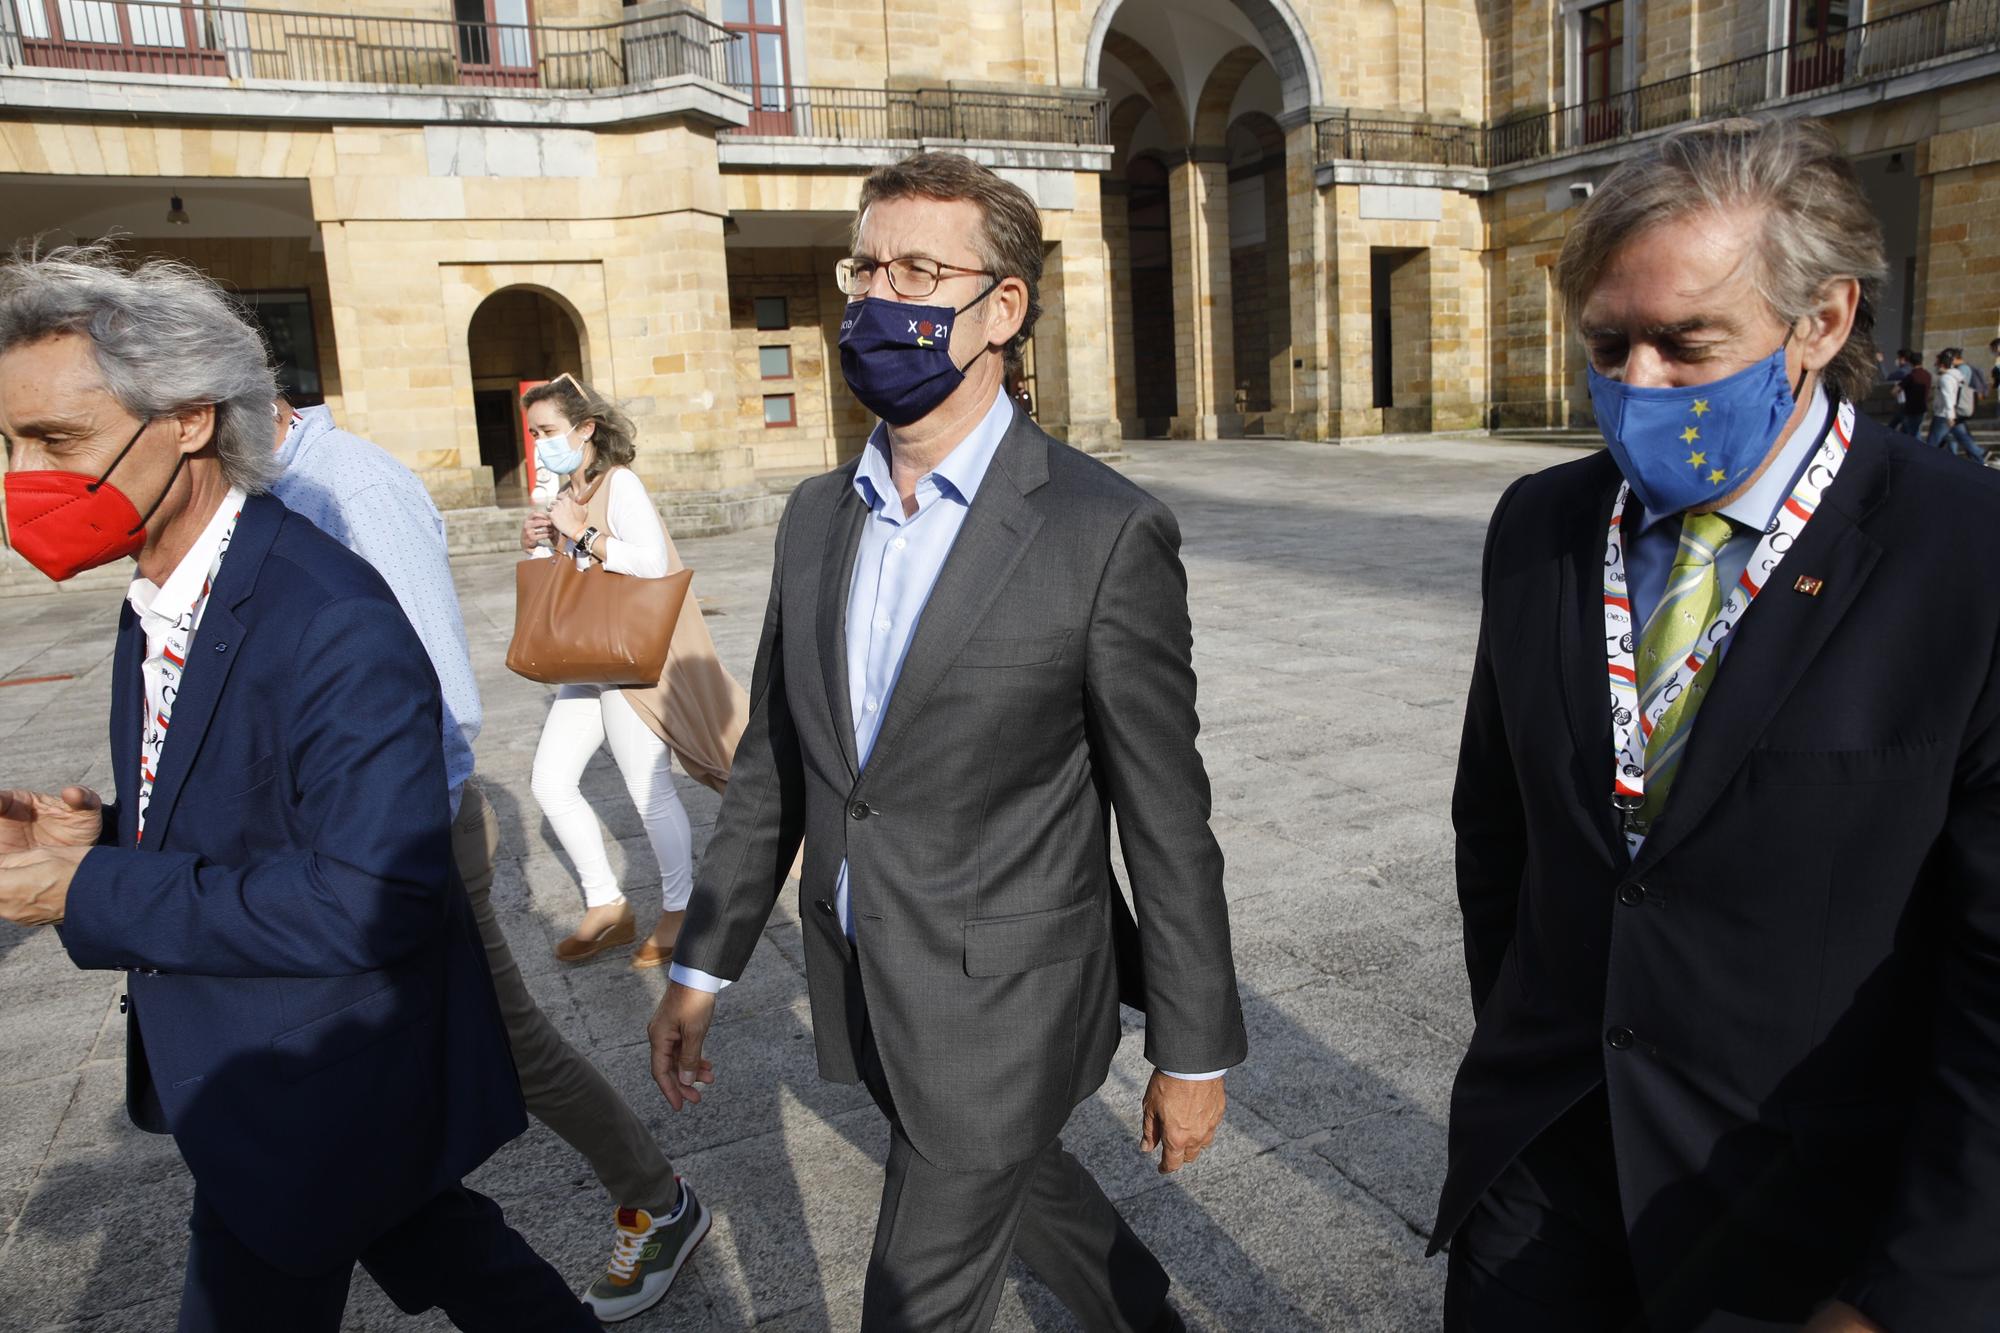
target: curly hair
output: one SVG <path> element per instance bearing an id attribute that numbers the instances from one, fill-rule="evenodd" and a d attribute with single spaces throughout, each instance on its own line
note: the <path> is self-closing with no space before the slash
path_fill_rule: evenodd
<path id="1" fill-rule="evenodd" d="M 521 399 L 523 410 L 547 401 L 575 428 L 587 423 L 593 424 L 594 459 L 585 472 L 585 481 L 591 481 L 612 467 L 629 465 L 636 456 L 636 430 L 630 418 L 615 404 L 566 372 L 530 390 Z"/>

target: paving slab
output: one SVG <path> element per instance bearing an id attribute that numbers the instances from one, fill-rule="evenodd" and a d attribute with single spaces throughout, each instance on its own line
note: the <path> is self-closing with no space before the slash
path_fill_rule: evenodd
<path id="1" fill-rule="evenodd" d="M 1470 1028 L 1451 867 L 1448 794 L 1477 619 L 1477 561 L 1492 504 L 1515 475 L 1574 456 L 1565 449 L 1438 440 L 1352 445 L 1239 441 L 1128 444 L 1124 471 L 1175 507 L 1184 535 L 1204 732 L 1252 1055 L 1227 1083 L 1231 1107 L 1215 1148 L 1187 1172 L 1163 1179 L 1135 1147 L 1146 1068 L 1135 1014 L 1108 1082 L 1074 1114 L 1064 1138 L 1166 1265 L 1192 1328 L 1411 1333 L 1437 1327 L 1443 1265 L 1421 1258 L 1443 1168 L 1448 1085 Z M 700 1108 L 676 1116 L 652 1086 L 643 1029 L 665 977 L 632 970 L 621 955 L 567 968 L 551 954 L 583 908 L 573 872 L 534 800 L 529 773 L 552 691 L 506 673 L 513 558 L 486 554 L 454 563 L 485 710 L 478 773 L 503 827 L 492 902 L 532 995 L 631 1103 L 717 1215 L 716 1230 L 665 1304 L 629 1329 L 845 1331 L 856 1328 L 888 1131 L 863 1090 L 817 1078 L 794 888 L 785 889 L 746 977 L 724 996 L 709 1047 L 722 1079 Z M 116 974 L 78 974 L 53 933 L 0 930 L 0 1328 L 116 1333 L 172 1327 L 191 1187 L 169 1141 L 137 1132 L 122 1117 L 124 1040 Z M 0 598 L 0 786 L 110 785 L 104 721 L 120 590 L 108 584 L 55 597 Z M 581 1287 L 609 1254 L 611 1209 L 580 1157 L 536 1124 L 471 1178 L 549 1260 Z M 723 661 L 747 682 L 769 580 L 770 531 L 682 542 Z M 658 906 L 658 871 L 615 767 L 600 755 L 581 784 L 606 827 L 610 860 L 644 922 Z M 1079 1329 L 1042 1284 L 1016 1264 L 994 1325 L 1007 1333 Z M 345 1327 L 360 1332 L 448 1328 L 441 1316 L 405 1317 L 357 1272 Z M 699 857 L 714 827 L 716 795 L 677 777 Z"/>

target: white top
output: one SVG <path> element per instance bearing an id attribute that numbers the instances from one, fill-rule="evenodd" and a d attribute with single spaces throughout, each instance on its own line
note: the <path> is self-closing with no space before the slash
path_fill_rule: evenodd
<path id="1" fill-rule="evenodd" d="M 643 482 L 630 470 L 620 466 L 608 476 L 607 519 L 611 530 L 597 546 L 603 553 L 605 568 L 614 573 L 649 579 L 664 578 L 669 573 L 666 532 Z M 564 554 L 577 556 L 576 547 L 566 538 L 559 538 Z M 533 553 L 540 558 L 549 554 L 545 547 Z"/>

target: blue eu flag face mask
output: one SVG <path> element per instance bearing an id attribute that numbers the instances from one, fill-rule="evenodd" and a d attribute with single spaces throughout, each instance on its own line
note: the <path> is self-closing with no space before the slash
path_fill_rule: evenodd
<path id="1" fill-rule="evenodd" d="M 1714 503 L 1743 485 L 1762 464 L 1793 411 L 1805 377 L 1802 370 L 1797 391 L 1787 382 L 1784 344 L 1769 357 L 1731 376 L 1699 386 L 1658 388 L 1631 386 L 1588 370 L 1588 382 L 1598 424 L 1617 465 L 1649 514 L 1668 515 Z"/>
<path id="2" fill-rule="evenodd" d="M 862 404 L 891 426 L 904 427 L 922 419 L 939 405 L 963 382 L 965 369 L 953 362 L 949 350 L 950 332 L 958 316 L 984 300 L 999 284 L 995 281 L 965 306 L 956 309 L 869 297 L 850 301 L 844 313 L 839 341 L 842 371 L 848 386 Z"/>

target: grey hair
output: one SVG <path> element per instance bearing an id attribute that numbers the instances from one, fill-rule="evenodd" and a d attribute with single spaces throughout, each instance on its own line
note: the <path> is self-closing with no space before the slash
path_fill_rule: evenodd
<path id="1" fill-rule="evenodd" d="M 1858 403 L 1875 379 L 1874 314 L 1887 270 L 1881 228 L 1852 168 L 1831 133 L 1816 121 L 1797 119 L 1769 122 L 1738 118 L 1690 128 L 1640 146 L 1595 190 L 1564 239 L 1555 279 L 1572 326 L 1614 252 L 1643 232 L 1693 214 L 1747 208 L 1758 214 L 1759 232 L 1752 254 L 1755 289 L 1780 321 L 1791 327 L 1817 307 L 1830 283 L 1847 277 L 1859 282 L 1860 301 L 1850 336 L 1821 374 L 1832 390 Z"/>
<path id="2" fill-rule="evenodd" d="M 142 419 L 163 419 L 204 404 L 214 407 L 213 439 L 226 481 L 254 495 L 268 490 L 280 471 L 273 448 L 272 410 L 277 387 L 262 333 L 240 313 L 232 299 L 207 276 L 179 261 L 152 259 L 131 268 L 109 244 L 57 248 L 42 254 L 21 246 L 0 269 L 0 353 L 63 334 L 88 337 L 105 389 L 125 410 Z"/>

